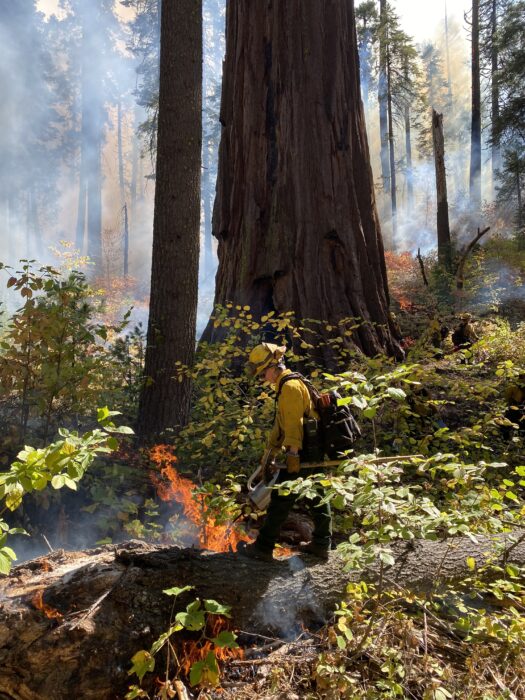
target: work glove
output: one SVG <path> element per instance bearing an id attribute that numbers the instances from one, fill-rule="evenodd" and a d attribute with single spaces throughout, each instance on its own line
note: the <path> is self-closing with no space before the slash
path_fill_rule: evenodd
<path id="1" fill-rule="evenodd" d="M 297 474 L 300 470 L 300 459 L 299 454 L 288 451 L 286 454 L 286 461 L 287 473 L 292 474 Z"/>

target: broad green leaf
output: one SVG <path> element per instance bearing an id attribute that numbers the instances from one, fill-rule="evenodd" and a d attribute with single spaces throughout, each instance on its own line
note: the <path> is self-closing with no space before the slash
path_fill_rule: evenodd
<path id="1" fill-rule="evenodd" d="M 193 590 L 195 586 L 185 586 L 181 588 L 177 587 L 173 587 L 168 589 L 163 589 L 163 593 L 170 596 L 174 596 L 176 597 L 187 591 Z"/>
<path id="2" fill-rule="evenodd" d="M 59 474 L 53 477 L 51 481 L 52 487 L 55 489 L 59 489 L 63 487 L 65 483 L 65 479 L 66 479 L 65 475 Z"/>
<path id="3" fill-rule="evenodd" d="M 231 607 L 222 605 L 216 601 L 211 599 L 209 599 L 204 601 L 205 608 L 207 612 L 211 614 L 222 615 L 226 617 L 231 617 L 230 612 Z"/>
<path id="4" fill-rule="evenodd" d="M 192 687 L 198 685 L 201 681 L 202 676 L 205 664 L 205 660 L 200 660 L 202 661 L 195 662 L 192 666 L 190 670 L 190 684 Z"/>
<path id="5" fill-rule="evenodd" d="M 386 392 L 389 396 L 395 400 L 400 402 L 405 400 L 406 396 L 406 393 L 401 389 L 394 387 L 388 387 L 386 391 Z"/>
<path id="6" fill-rule="evenodd" d="M 139 650 L 132 658 L 132 668 L 128 671 L 128 675 L 136 674 L 141 682 L 145 674 L 154 670 L 155 664 L 155 660 L 149 651 L 144 650 Z"/>
<path id="7" fill-rule="evenodd" d="M 218 636 L 212 639 L 212 641 L 217 647 L 224 648 L 238 648 L 239 646 L 236 641 L 236 636 L 233 632 L 225 630 L 220 632 Z"/>
<path id="8" fill-rule="evenodd" d="M 476 559 L 473 557 L 470 556 L 466 558 L 466 562 L 469 569 L 473 571 L 476 567 Z"/>
<path id="9" fill-rule="evenodd" d="M 3 550 L 0 550 L 0 574 L 8 575 L 11 569 L 12 561 L 10 557 L 4 554 Z"/>
<path id="10" fill-rule="evenodd" d="M 191 631 L 197 631 L 203 628 L 205 624 L 205 610 L 196 610 L 198 611 L 185 612 L 181 612 L 177 614 L 175 619 L 179 623 L 185 628 Z"/>
<path id="11" fill-rule="evenodd" d="M 395 560 L 393 556 L 388 552 L 387 552 L 383 550 L 379 552 L 379 557 L 382 562 L 388 566 L 392 566 L 395 564 Z"/>
<path id="12" fill-rule="evenodd" d="M 177 624 L 170 627 L 165 633 L 161 634 L 158 638 L 153 644 L 150 650 L 151 655 L 155 655 L 164 645 L 171 635 L 183 629 L 182 625 Z"/>

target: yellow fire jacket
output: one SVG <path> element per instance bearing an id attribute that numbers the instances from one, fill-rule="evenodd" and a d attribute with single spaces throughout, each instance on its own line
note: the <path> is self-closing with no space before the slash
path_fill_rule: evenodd
<path id="1" fill-rule="evenodd" d="M 318 415 L 314 408 L 309 392 L 304 383 L 297 379 L 291 379 L 284 384 L 278 399 L 275 421 L 268 440 L 268 448 L 278 449 L 284 446 L 299 449 L 303 447 L 303 420 L 305 415 L 318 419 Z M 274 389 L 278 391 L 284 377 L 293 372 L 286 368 L 280 375 Z"/>

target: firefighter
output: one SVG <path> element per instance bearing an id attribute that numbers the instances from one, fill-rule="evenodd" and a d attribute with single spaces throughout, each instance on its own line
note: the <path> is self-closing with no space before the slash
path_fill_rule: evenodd
<path id="1" fill-rule="evenodd" d="M 434 349 L 434 355 L 437 357 L 442 355 L 443 344 L 447 337 L 449 332 L 448 328 L 437 315 L 431 319 L 428 329 L 428 341 Z"/>
<path id="2" fill-rule="evenodd" d="M 525 373 L 521 372 L 513 383 L 506 387 L 505 392 L 505 397 L 507 405 L 504 415 L 511 423 L 518 426 L 518 433 L 523 435 L 525 432 Z M 505 438 L 510 439 L 513 429 L 511 426 L 503 426 L 502 431 Z"/>
<path id="3" fill-rule="evenodd" d="M 459 325 L 454 330 L 452 334 L 452 340 L 455 350 L 469 349 L 479 338 L 475 331 L 471 322 L 472 318 L 471 313 L 466 313 L 461 316 Z"/>
<path id="4" fill-rule="evenodd" d="M 285 347 L 269 343 L 261 343 L 251 350 L 246 368 L 250 375 L 273 385 L 278 395 L 274 423 L 268 438 L 267 453 L 276 456 L 285 451 L 286 468 L 280 471 L 276 484 L 300 478 L 301 460 L 308 461 L 314 448 L 311 444 L 308 454 L 306 442 L 306 424 L 309 419 L 318 419 L 308 388 L 300 379 L 291 379 L 281 384 L 284 378 L 292 372 L 286 368 L 284 361 Z M 255 542 L 247 545 L 242 542 L 237 551 L 244 556 L 269 561 L 273 560 L 272 553 L 282 526 L 297 499 L 296 494 L 282 495 L 275 488 L 272 493 L 265 521 Z M 319 498 L 310 500 L 314 529 L 311 543 L 300 545 L 299 551 L 327 561 L 331 544 L 332 526 L 330 506 Z"/>

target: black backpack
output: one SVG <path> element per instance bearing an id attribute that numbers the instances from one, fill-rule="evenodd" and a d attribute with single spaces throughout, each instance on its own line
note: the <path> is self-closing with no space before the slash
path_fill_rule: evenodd
<path id="1" fill-rule="evenodd" d="M 276 407 L 282 388 L 287 381 L 294 379 L 298 379 L 304 383 L 308 390 L 313 404 L 319 416 L 314 436 L 305 424 L 305 438 L 301 456 L 304 461 L 315 461 L 322 460 L 325 454 L 331 459 L 336 459 L 352 447 L 357 438 L 362 434 L 357 422 L 353 416 L 348 405 L 339 405 L 340 394 L 334 390 L 324 393 L 320 393 L 309 380 L 299 373 L 291 373 L 282 378 L 275 400 Z"/>

